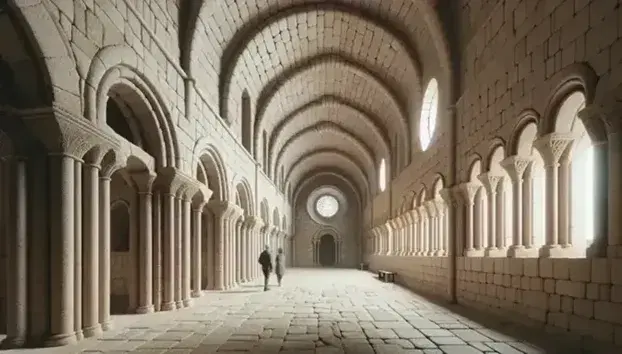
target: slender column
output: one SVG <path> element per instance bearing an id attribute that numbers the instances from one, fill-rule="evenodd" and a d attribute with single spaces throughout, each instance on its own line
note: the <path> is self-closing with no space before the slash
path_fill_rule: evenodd
<path id="1" fill-rule="evenodd" d="M 572 222 L 571 211 L 572 202 L 571 201 L 571 178 L 570 159 L 568 155 L 560 157 L 559 174 L 558 176 L 559 180 L 558 188 L 559 188 L 558 196 L 559 220 L 559 243 L 562 248 L 568 248 L 572 246 L 571 241 L 570 226 Z"/>
<path id="2" fill-rule="evenodd" d="M 436 212 L 433 201 L 425 201 L 425 207 L 427 211 L 428 215 L 426 222 L 426 227 L 427 229 L 425 241 L 426 246 L 425 247 L 425 256 L 432 256 L 434 253 L 434 246 L 433 242 L 435 235 L 435 224 Z"/>
<path id="3" fill-rule="evenodd" d="M 82 262 L 83 258 L 82 251 L 83 238 L 82 227 L 82 210 L 83 206 L 82 197 L 82 161 L 76 160 L 74 168 L 74 218 L 74 243 L 74 257 L 75 261 L 74 270 L 74 328 L 76 335 L 76 339 L 80 340 L 84 338 L 82 327 L 82 308 L 83 304 L 82 297 L 82 280 L 83 272 Z"/>
<path id="4" fill-rule="evenodd" d="M 46 342 L 46 346 L 57 346 L 73 344 L 77 342 L 74 327 L 74 248 L 75 244 L 74 235 L 74 190 L 74 178 L 75 160 L 69 156 L 59 155 L 52 155 L 50 159 L 51 178 L 50 193 L 50 237 L 55 242 L 50 243 L 50 335 Z M 99 322 L 107 322 L 104 315 Z"/>
<path id="5" fill-rule="evenodd" d="M 163 292 L 161 308 L 162 311 L 170 311 L 176 308 L 175 303 L 175 290 L 174 286 L 175 268 L 174 260 L 175 256 L 174 235 L 176 231 L 175 224 L 175 198 L 174 194 L 168 192 L 163 195 L 163 217 L 164 231 L 162 237 L 163 241 L 162 244 Z"/>
<path id="6" fill-rule="evenodd" d="M 523 203 L 524 199 L 523 190 L 523 182 L 526 169 L 532 163 L 530 159 L 518 156 L 511 156 L 502 161 L 501 165 L 507 172 L 512 183 L 512 199 L 513 203 L 512 216 L 512 244 L 508 251 L 508 257 L 518 257 L 524 252 L 525 246 L 523 242 L 524 233 L 523 224 Z"/>
<path id="7" fill-rule="evenodd" d="M 240 262 L 239 266 L 240 268 L 239 275 L 239 279 L 240 283 L 246 283 L 248 280 L 246 267 L 247 267 L 249 257 L 248 246 L 247 230 L 246 226 L 241 222 L 240 231 L 240 235 L 239 239 L 240 243 Z"/>
<path id="8" fill-rule="evenodd" d="M 442 199 L 440 200 L 435 200 L 435 202 L 437 213 L 437 246 L 438 244 L 436 255 L 439 256 L 445 256 L 447 251 L 446 244 L 445 240 L 447 236 L 445 226 L 445 210 L 446 208 L 445 203 Z"/>
<path id="9" fill-rule="evenodd" d="M 478 188 L 475 196 L 474 235 L 474 245 L 475 251 L 479 254 L 483 255 L 484 253 L 483 241 L 484 241 L 484 203 L 484 197 L 485 189 L 482 187 Z"/>
<path id="10" fill-rule="evenodd" d="M 235 212 L 235 206 L 229 202 L 223 201 L 212 201 L 208 203 L 208 207 L 213 211 L 215 221 L 214 244 L 214 256 L 215 260 L 214 265 L 214 290 L 225 290 L 225 275 L 224 271 L 225 265 L 225 248 L 226 234 L 229 230 L 230 218 Z"/>
<path id="11" fill-rule="evenodd" d="M 182 253 L 181 258 L 182 262 L 182 301 L 184 307 L 190 307 L 192 304 L 191 289 L 191 222 L 192 208 L 191 201 L 187 195 L 182 202 Z"/>
<path id="12" fill-rule="evenodd" d="M 139 212 L 139 245 L 138 249 L 139 265 L 138 304 L 136 312 L 140 314 L 150 313 L 154 311 L 153 298 L 153 251 L 152 246 L 153 240 L 152 229 L 153 231 L 152 217 L 153 217 L 151 188 L 155 176 L 147 173 L 133 176 L 136 181 L 138 186 Z"/>
<path id="13" fill-rule="evenodd" d="M 156 191 L 152 197 L 152 212 L 153 217 L 152 222 L 153 227 L 152 232 L 152 243 L 153 251 L 152 256 L 153 268 L 152 272 L 153 294 L 154 311 L 160 311 L 162 303 L 162 273 L 163 269 L 162 258 L 163 253 L 162 250 L 162 235 L 164 231 L 164 226 L 162 220 L 162 198 L 160 192 Z"/>
<path id="14" fill-rule="evenodd" d="M 99 269 L 100 273 L 99 284 L 100 296 L 99 321 L 102 328 L 105 331 L 112 329 L 112 323 L 110 317 L 110 297 L 111 291 L 110 284 L 111 280 L 110 259 L 111 252 L 110 239 L 111 238 L 110 231 L 110 187 L 111 179 L 109 175 L 105 175 L 100 178 L 100 236 L 100 242 Z"/>
<path id="15" fill-rule="evenodd" d="M 175 199 L 175 223 L 174 246 L 174 269 L 175 273 L 174 282 L 174 288 L 175 304 L 177 309 L 183 308 L 182 288 L 183 274 L 182 270 L 183 256 L 183 203 L 182 198 L 178 195 Z"/>
<path id="16" fill-rule="evenodd" d="M 211 209 L 210 210 L 209 216 L 207 221 L 209 225 L 206 230 L 207 233 L 205 249 L 205 253 L 207 268 L 204 270 L 207 272 L 206 277 L 206 288 L 211 290 L 215 289 L 215 278 L 216 274 L 215 269 L 215 240 L 215 233 L 218 221 L 215 215 Z"/>
<path id="17" fill-rule="evenodd" d="M 83 333 L 85 337 L 101 336 L 102 330 L 99 320 L 99 275 L 99 208 L 99 166 L 87 164 L 84 167 L 83 185 L 84 183 L 83 206 L 83 233 L 84 237 L 83 248 L 83 293 L 84 297 L 83 310 Z"/>
<path id="18" fill-rule="evenodd" d="M 496 230 L 497 224 L 496 220 L 497 212 L 497 187 L 501 178 L 500 176 L 493 175 L 489 172 L 479 175 L 478 178 L 486 189 L 488 200 L 488 224 L 486 256 L 492 256 L 494 252 L 497 248 L 495 246 L 495 237 L 498 230 Z"/>
<path id="19" fill-rule="evenodd" d="M 505 239 L 506 228 L 505 227 L 505 219 L 506 215 L 505 208 L 505 198 L 504 177 L 500 177 L 499 182 L 497 185 L 496 200 L 496 217 L 495 219 L 496 223 L 495 248 L 500 251 L 504 251 L 503 254 L 498 255 L 505 255 L 506 242 Z"/>
<path id="20" fill-rule="evenodd" d="M 243 232 L 242 221 L 238 221 L 236 231 L 236 249 L 235 260 L 236 258 L 235 265 L 235 279 L 237 284 L 243 283 L 242 270 L 243 270 L 245 258 L 243 252 L 242 241 L 243 237 Z"/>
<path id="21" fill-rule="evenodd" d="M 461 191 L 466 204 L 466 218 L 465 222 L 466 226 L 465 239 L 465 256 L 472 256 L 472 254 L 475 250 L 474 245 L 474 236 L 476 219 L 475 218 L 476 216 L 474 210 L 476 193 L 481 187 L 474 183 L 470 182 L 461 185 Z"/>
<path id="22" fill-rule="evenodd" d="M 522 242 L 526 250 L 530 250 L 533 249 L 533 178 L 531 168 L 525 173 L 522 190 L 523 197 L 522 206 L 522 224 L 523 238 Z"/>
<path id="23" fill-rule="evenodd" d="M 415 210 L 409 210 L 410 224 L 409 226 L 410 232 L 409 238 L 410 242 L 408 255 L 410 256 L 414 256 L 415 255 L 417 251 L 416 242 L 417 236 L 418 212 Z"/>
<path id="24" fill-rule="evenodd" d="M 619 115 L 612 115 L 607 117 L 608 127 L 608 155 L 607 160 L 608 164 L 607 201 L 607 207 L 608 215 L 607 219 L 608 229 L 608 238 L 607 256 L 611 258 L 622 258 L 622 218 L 619 211 L 622 210 L 622 186 L 619 182 L 622 177 L 622 134 L 620 131 Z"/>
<path id="25" fill-rule="evenodd" d="M 541 154 L 545 164 L 546 178 L 546 243 L 540 251 L 540 255 L 544 257 L 557 257 L 564 256 L 559 243 L 559 232 L 560 228 L 559 209 L 559 161 L 562 155 L 570 145 L 572 141 L 571 137 L 558 134 L 550 134 L 535 141 L 534 145 Z"/>
<path id="26" fill-rule="evenodd" d="M 6 235 L 7 256 L 6 271 L 6 331 L 7 337 L 2 344 L 8 348 L 24 346 L 26 340 L 28 325 L 28 295 L 27 291 L 28 273 L 27 265 L 28 257 L 27 197 L 26 160 L 17 157 L 13 164 L 5 161 L 4 166 L 7 170 L 5 176 L 9 181 L 8 185 L 9 189 L 2 191 L 9 195 L 8 209 L 6 213 Z"/>
<path id="27" fill-rule="evenodd" d="M 425 254 L 424 246 L 425 230 L 424 225 L 424 221 L 426 216 L 425 207 L 421 206 L 417 207 L 419 219 L 417 226 L 418 229 L 417 234 L 418 234 L 417 241 L 417 250 L 416 255 L 421 256 Z"/>
<path id="28" fill-rule="evenodd" d="M 202 222 L 204 203 L 194 206 L 192 213 L 193 220 L 192 225 L 193 230 L 192 231 L 192 297 L 201 297 L 203 293 L 201 285 L 202 283 L 202 231 L 203 229 Z"/>

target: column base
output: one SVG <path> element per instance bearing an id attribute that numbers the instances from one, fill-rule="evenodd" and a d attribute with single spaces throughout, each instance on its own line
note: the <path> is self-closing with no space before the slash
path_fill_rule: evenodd
<path id="1" fill-rule="evenodd" d="M 559 245 L 545 245 L 540 248 L 539 252 L 539 256 L 545 258 L 569 258 L 576 257 L 576 253 L 573 247 L 563 247 Z"/>
<path id="2" fill-rule="evenodd" d="M 193 302 L 193 300 L 189 298 L 190 299 L 187 299 L 183 300 L 183 306 L 187 308 L 192 306 Z"/>
<path id="3" fill-rule="evenodd" d="M 95 325 L 90 327 L 88 327 L 83 329 L 83 333 L 86 338 L 95 337 L 99 337 L 103 335 L 103 331 L 101 326 L 99 323 Z"/>
<path id="4" fill-rule="evenodd" d="M 46 347 L 56 347 L 60 346 L 73 345 L 77 344 L 77 340 L 75 334 L 76 333 L 70 333 L 66 334 L 61 334 L 53 335 L 49 337 L 45 340 L 44 345 Z"/>
<path id="5" fill-rule="evenodd" d="M 467 249 L 465 255 L 466 253 L 466 257 L 483 257 L 485 253 L 484 250 L 480 249 Z"/>
<path id="6" fill-rule="evenodd" d="M 179 309 L 184 308 L 183 301 L 179 300 L 177 301 L 175 301 L 175 305 L 177 309 Z"/>
<path id="7" fill-rule="evenodd" d="M 201 290 L 193 290 L 191 296 L 195 298 L 199 298 L 203 296 L 203 291 Z"/>
<path id="8" fill-rule="evenodd" d="M 169 302 L 165 303 L 162 303 L 161 307 L 161 311 L 171 311 L 176 309 L 175 303 L 173 302 Z"/>
<path id="9" fill-rule="evenodd" d="M 607 248 L 607 257 L 610 258 L 622 258 L 622 245 L 609 245 Z"/>
<path id="10" fill-rule="evenodd" d="M 136 311 L 137 314 L 144 314 L 153 313 L 155 310 L 153 305 L 148 305 L 146 306 L 142 306 L 137 308 Z"/>
<path id="11" fill-rule="evenodd" d="M 412 251 L 408 253 L 408 256 L 415 256 L 416 254 L 416 252 Z"/>
<path id="12" fill-rule="evenodd" d="M 80 341 L 84 339 L 84 337 L 82 329 L 75 331 L 76 339 L 78 341 Z"/>
<path id="13" fill-rule="evenodd" d="M 539 250 L 536 248 L 531 247 L 527 248 L 521 245 L 517 246 L 511 246 L 508 250 L 508 257 L 515 258 L 537 258 L 539 255 Z"/>
<path id="14" fill-rule="evenodd" d="M 24 347 L 26 343 L 26 338 L 24 337 L 6 337 L 0 344 L 0 348 L 3 349 L 16 349 Z"/>
<path id="15" fill-rule="evenodd" d="M 113 323 L 110 319 L 109 319 L 102 323 L 101 322 L 101 327 L 103 330 L 104 331 L 108 331 L 114 328 Z"/>

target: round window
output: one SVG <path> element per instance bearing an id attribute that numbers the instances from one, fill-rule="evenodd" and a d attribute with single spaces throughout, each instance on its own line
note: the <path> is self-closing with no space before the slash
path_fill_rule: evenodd
<path id="1" fill-rule="evenodd" d="M 339 203 L 337 199 L 331 195 L 324 195 L 317 199 L 315 206 L 316 212 L 321 216 L 325 218 L 330 218 L 337 214 L 339 207 Z"/>
<path id="2" fill-rule="evenodd" d="M 421 111 L 421 115 L 419 125 L 419 137 L 422 150 L 426 151 L 431 142 L 436 126 L 438 102 L 438 84 L 435 79 L 431 79 L 424 94 Z"/>

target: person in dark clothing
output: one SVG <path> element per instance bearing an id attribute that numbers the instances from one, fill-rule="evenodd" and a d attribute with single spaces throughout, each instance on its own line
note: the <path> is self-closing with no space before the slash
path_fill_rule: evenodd
<path id="1" fill-rule="evenodd" d="M 285 272 L 285 262 L 284 253 L 282 248 L 278 248 L 277 254 L 275 258 L 275 273 L 277 277 L 279 287 L 281 286 L 281 282 Z"/>
<path id="2" fill-rule="evenodd" d="M 262 269 L 264 276 L 264 291 L 265 291 L 269 290 L 268 285 L 270 274 L 271 273 L 273 269 L 271 255 L 269 251 L 269 247 L 270 246 L 266 245 L 263 252 L 260 254 L 258 262 L 259 262 L 262 267 Z"/>

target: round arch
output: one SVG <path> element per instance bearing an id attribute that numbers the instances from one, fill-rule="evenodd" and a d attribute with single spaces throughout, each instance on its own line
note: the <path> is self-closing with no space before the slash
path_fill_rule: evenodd
<path id="1" fill-rule="evenodd" d="M 272 225 L 277 226 L 275 227 L 280 228 L 281 224 L 280 223 L 280 218 L 279 211 L 277 207 L 276 206 L 273 210 L 272 215 Z"/>
<path id="2" fill-rule="evenodd" d="M 265 225 L 269 225 L 271 224 L 270 209 L 268 202 L 266 198 L 263 198 L 260 204 L 260 216 L 262 220 L 263 220 Z"/>
<path id="3" fill-rule="evenodd" d="M 518 115 L 518 119 L 513 131 L 508 141 L 507 146 L 508 155 L 510 156 L 519 154 L 520 146 L 520 142 L 519 142 L 521 135 L 526 127 L 531 124 L 535 124 L 537 129 L 540 119 L 538 112 L 532 109 L 528 109 L 523 111 Z"/>
<path id="4" fill-rule="evenodd" d="M 241 204 L 240 206 L 245 210 L 245 216 L 250 216 L 255 215 L 255 211 L 253 203 L 254 199 L 253 198 L 252 191 L 248 182 L 245 178 L 241 177 L 240 178 L 234 179 L 234 183 L 237 195 L 239 196 Z"/>
<path id="5" fill-rule="evenodd" d="M 232 194 L 229 189 L 227 173 L 224 163 L 216 148 L 210 145 L 208 145 L 199 150 L 195 150 L 194 156 L 196 157 L 196 161 L 193 174 L 201 182 L 205 184 L 213 191 L 212 198 L 220 201 L 231 200 Z"/>
<path id="6" fill-rule="evenodd" d="M 319 170 L 314 170 L 302 176 L 294 189 L 293 198 L 293 205 L 297 205 L 300 196 L 307 186 L 321 178 L 334 178 L 342 182 L 353 192 L 356 199 L 358 210 L 360 211 L 363 205 L 362 201 L 363 201 L 361 190 L 355 186 L 351 180 L 351 178 L 342 172 L 334 169 L 330 170 L 326 169 L 321 169 Z"/>

